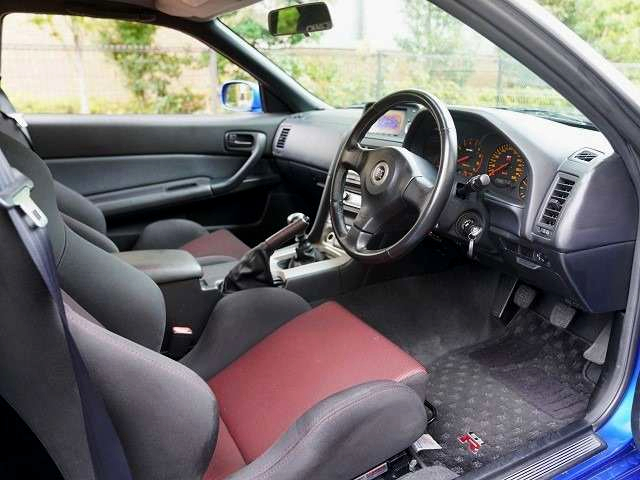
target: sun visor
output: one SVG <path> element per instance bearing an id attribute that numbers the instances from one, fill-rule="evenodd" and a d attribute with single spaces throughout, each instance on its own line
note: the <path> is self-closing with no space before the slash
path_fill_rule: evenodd
<path id="1" fill-rule="evenodd" d="M 221 14 L 241 8 L 258 2 L 260 0 L 155 0 L 155 8 L 164 13 L 175 16 L 203 20 L 208 20 Z"/>

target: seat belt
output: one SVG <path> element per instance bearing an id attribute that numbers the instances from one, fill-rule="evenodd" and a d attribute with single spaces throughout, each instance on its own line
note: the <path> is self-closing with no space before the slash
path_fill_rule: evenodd
<path id="1" fill-rule="evenodd" d="M 87 441 L 91 457 L 93 469 L 96 480 L 132 480 L 132 475 L 122 445 L 107 410 L 103 399 L 91 380 L 85 364 L 70 330 L 59 285 L 53 252 L 46 230 L 47 219 L 45 215 L 30 197 L 30 191 L 33 187 L 33 182 L 19 171 L 10 166 L 4 154 L 0 148 L 0 204 L 8 213 L 20 238 L 42 278 L 54 302 L 55 308 L 62 325 L 79 394 Z"/>
<path id="2" fill-rule="evenodd" d="M 33 141 L 28 129 L 28 124 L 22 113 L 19 113 L 14 110 L 13 106 L 5 92 L 0 87 L 0 114 L 8 120 L 12 122 L 22 135 L 31 149 L 35 151 Z"/>
<path id="3" fill-rule="evenodd" d="M 31 149 L 35 150 L 32 138 L 28 130 L 28 124 L 22 113 L 14 112 L 8 112 L 0 109 L 0 114 L 9 120 L 13 122 L 25 139 Z"/>

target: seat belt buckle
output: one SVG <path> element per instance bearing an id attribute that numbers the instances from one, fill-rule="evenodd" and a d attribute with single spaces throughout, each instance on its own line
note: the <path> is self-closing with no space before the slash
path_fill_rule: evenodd
<path id="1" fill-rule="evenodd" d="M 15 168 L 12 168 L 14 178 L 8 186 L 0 191 L 0 205 L 6 209 L 16 208 L 20 209 L 27 218 L 29 223 L 32 228 L 44 228 L 47 224 L 48 220 L 45 214 L 32 199 L 30 193 L 34 185 L 31 180 Z"/>

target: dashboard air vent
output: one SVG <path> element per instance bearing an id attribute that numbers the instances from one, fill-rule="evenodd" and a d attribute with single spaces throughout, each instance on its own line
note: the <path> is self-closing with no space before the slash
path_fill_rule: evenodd
<path id="1" fill-rule="evenodd" d="M 585 162 L 589 162 L 603 154 L 602 152 L 588 148 L 584 148 L 576 152 L 570 156 L 570 159 L 577 160 Z"/>
<path id="2" fill-rule="evenodd" d="M 290 132 L 291 128 L 289 127 L 284 127 L 280 132 L 280 134 L 276 143 L 276 148 L 278 149 L 282 149 L 285 147 L 286 141 Z"/>
<path id="3" fill-rule="evenodd" d="M 553 189 L 549 195 L 545 206 L 542 212 L 539 222 L 539 232 L 549 237 L 556 226 L 560 215 L 567 201 L 576 182 L 576 180 L 564 175 L 559 175 L 555 181 Z"/>

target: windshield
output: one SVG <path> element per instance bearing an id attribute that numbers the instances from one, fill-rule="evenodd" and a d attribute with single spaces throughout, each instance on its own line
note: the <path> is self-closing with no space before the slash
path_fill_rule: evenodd
<path id="1" fill-rule="evenodd" d="M 334 27 L 330 30 L 305 36 L 272 37 L 268 31 L 267 18 L 269 10 L 293 4 L 293 1 L 267 0 L 223 16 L 221 20 L 310 91 L 327 103 L 336 107 L 360 106 L 399 89 L 416 88 L 428 90 L 450 104 L 510 108 L 524 110 L 534 114 L 551 114 L 558 118 L 586 120 L 574 107 L 543 81 L 513 58 L 452 16 L 425 0 L 328 0 Z"/>
<path id="2" fill-rule="evenodd" d="M 609 61 L 631 81 L 637 86 L 640 84 L 640 0 L 536 0 L 543 6 Z"/>

